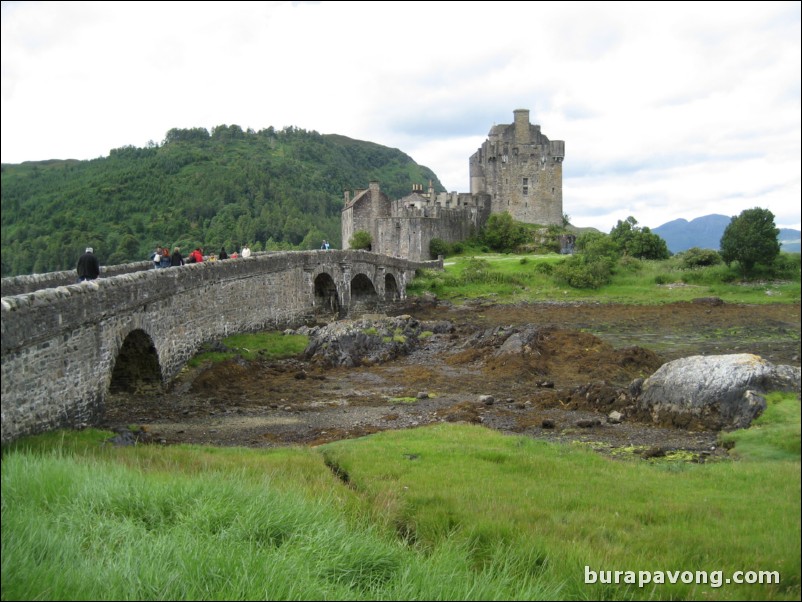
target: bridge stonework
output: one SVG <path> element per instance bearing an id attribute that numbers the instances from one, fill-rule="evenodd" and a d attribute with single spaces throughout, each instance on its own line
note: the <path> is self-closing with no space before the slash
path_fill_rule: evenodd
<path id="1" fill-rule="evenodd" d="M 122 373 L 145 376 L 149 365 L 158 384 L 168 384 L 204 343 L 215 341 L 237 333 L 289 327 L 322 312 L 343 316 L 356 308 L 379 306 L 405 297 L 407 285 L 418 268 L 442 268 L 442 262 L 416 262 L 363 251 L 314 251 L 260 254 L 250 258 L 204 263 L 174 268 L 140 270 L 82 283 L 43 289 L 2 298 L 2 442 L 61 427 L 81 427 L 99 422 L 113 378 Z M 42 283 L 55 280 L 41 277 Z"/>

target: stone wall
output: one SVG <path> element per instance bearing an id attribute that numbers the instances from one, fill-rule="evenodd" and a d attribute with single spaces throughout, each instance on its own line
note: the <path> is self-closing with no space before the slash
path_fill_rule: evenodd
<path id="1" fill-rule="evenodd" d="M 435 205 L 430 207 L 416 208 L 394 207 L 393 217 L 377 220 L 377 250 L 382 253 L 397 255 L 415 261 L 425 261 L 430 258 L 429 247 L 431 240 L 436 238 L 451 243 L 465 240 L 478 231 L 485 224 L 490 212 L 485 207 L 469 205 L 446 208 Z"/>
<path id="2" fill-rule="evenodd" d="M 101 414 L 115 364 L 125 340 L 134 333 L 143 334 L 153 342 L 150 351 L 157 358 L 162 382 L 169 382 L 203 343 L 220 339 L 235 333 L 288 327 L 315 313 L 323 301 L 316 292 L 316 282 L 323 277 L 334 283 L 341 310 L 351 306 L 351 283 L 358 279 L 363 297 L 367 281 L 377 299 L 382 300 L 389 282 L 394 297 L 404 298 L 406 287 L 418 267 L 443 267 L 441 262 L 416 263 L 362 251 L 338 251 L 332 250 L 268 254 L 244 259 L 210 262 L 157 270 L 153 269 L 2 298 L 0 313 L 2 320 L 2 442 L 9 441 L 19 436 L 65 426 L 79 426 L 95 422 Z"/>
<path id="3" fill-rule="evenodd" d="M 341 218 L 342 249 L 350 249 L 350 240 L 356 231 L 366 231 L 370 233 L 374 243 L 378 240 L 377 220 L 390 216 L 391 204 L 389 197 L 380 191 L 379 182 L 371 181 L 368 189 L 355 191 L 354 197 L 349 201 L 347 197 Z M 378 252 L 378 247 L 374 245 L 371 251 Z M 396 256 L 397 252 L 389 255 Z"/>
<path id="4" fill-rule="evenodd" d="M 2 278 L 0 293 L 3 297 L 23 294 L 46 288 L 53 288 L 77 283 L 77 274 L 75 269 L 72 270 Z M 124 274 L 153 269 L 152 261 L 141 261 L 137 262 L 110 266 L 101 266 L 100 277 L 106 278 Z"/>

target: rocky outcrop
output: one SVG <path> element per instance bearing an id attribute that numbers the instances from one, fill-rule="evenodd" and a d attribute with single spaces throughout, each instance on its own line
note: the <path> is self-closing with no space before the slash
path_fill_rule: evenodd
<path id="1" fill-rule="evenodd" d="M 428 322 L 421 322 L 408 315 L 404 315 L 391 318 L 387 317 L 371 319 L 365 318 L 358 320 L 340 320 L 324 326 L 303 327 L 292 332 L 309 336 L 310 341 L 304 353 L 304 359 L 325 367 L 342 366 L 350 367 L 383 363 L 408 353 L 420 346 L 421 341 L 433 335 L 447 333 L 453 331 L 453 325 L 448 321 Z"/>
<path id="2" fill-rule="evenodd" d="M 764 394 L 773 391 L 800 391 L 800 368 L 784 365 L 775 365 L 751 353 L 713 356 L 691 356 L 666 363 L 644 382 L 637 404 L 639 410 L 651 417 L 652 421 L 658 424 L 691 429 L 726 430 L 748 427 L 752 421 L 762 413 L 766 406 Z"/>

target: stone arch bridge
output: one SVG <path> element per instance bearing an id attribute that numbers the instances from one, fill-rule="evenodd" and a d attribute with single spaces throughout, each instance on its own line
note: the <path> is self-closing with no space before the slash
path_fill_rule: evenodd
<path id="1" fill-rule="evenodd" d="M 249 258 L 193 264 L 176 268 L 150 269 L 150 261 L 105 268 L 98 280 L 76 284 L 74 271 L 3 279 L 2 316 L 2 443 L 26 435 L 62 427 L 79 427 L 95 423 L 102 415 L 106 394 L 116 386 L 138 383 L 167 384 L 203 344 L 237 333 L 291 327 L 319 314 L 342 317 L 357 310 L 371 310 L 405 298 L 407 285 L 418 268 L 442 268 L 442 261 L 415 262 L 364 251 L 324 250 L 257 254 Z"/>

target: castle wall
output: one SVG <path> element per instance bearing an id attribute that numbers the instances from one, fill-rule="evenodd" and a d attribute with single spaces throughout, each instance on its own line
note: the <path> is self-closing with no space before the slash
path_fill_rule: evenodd
<path id="1" fill-rule="evenodd" d="M 489 217 L 489 204 L 474 205 L 470 195 L 463 195 L 466 204 L 470 198 L 472 203 L 452 208 L 445 208 L 439 205 L 432 205 L 421 207 L 400 207 L 401 200 L 394 203 L 393 217 L 377 219 L 378 235 L 378 252 L 407 258 L 412 261 L 425 261 L 430 259 L 429 248 L 431 240 L 436 238 L 451 243 L 467 239 L 482 227 Z"/>
<path id="2" fill-rule="evenodd" d="M 342 212 L 341 223 L 342 244 L 344 249 L 350 249 L 349 242 L 355 232 L 364 230 L 370 232 L 374 243 L 372 250 L 377 251 L 375 243 L 378 239 L 378 233 L 375 220 L 391 216 L 391 202 L 388 196 L 380 191 L 379 182 L 371 181 L 367 190 L 357 191 L 352 202 L 346 204 Z"/>

